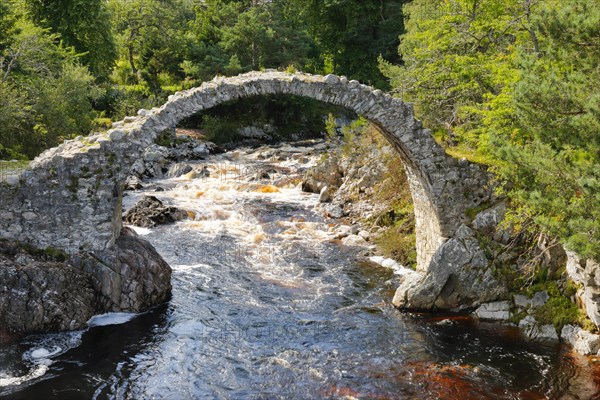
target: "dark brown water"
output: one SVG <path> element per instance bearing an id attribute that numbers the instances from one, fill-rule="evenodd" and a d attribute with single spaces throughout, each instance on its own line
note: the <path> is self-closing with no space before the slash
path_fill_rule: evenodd
<path id="1" fill-rule="evenodd" d="M 403 314 L 389 304 L 399 278 L 389 269 L 358 261 L 357 252 L 331 239 L 327 223 L 314 208 L 317 195 L 307 195 L 292 187 L 272 193 L 245 179 L 182 179 L 157 182 L 171 190 L 157 194 L 164 200 L 195 211 L 195 220 L 142 232 L 173 267 L 173 297 L 170 303 L 140 315 L 110 315 L 94 320 L 89 329 L 79 332 L 29 337 L 16 344 L 0 348 L 0 397 L 16 399 L 310 399 L 314 398 L 377 399 L 515 399 L 600 398 L 600 370 L 589 359 L 577 356 L 561 345 L 543 345 L 525 341 L 514 328 L 478 322 L 466 317 Z M 225 155 L 205 161 L 226 170 L 234 161 Z M 234 160 L 246 166 L 262 162 L 241 151 Z M 133 195 L 128 200 L 129 205 L 140 195 Z M 294 167 L 293 161 L 280 164 Z"/>

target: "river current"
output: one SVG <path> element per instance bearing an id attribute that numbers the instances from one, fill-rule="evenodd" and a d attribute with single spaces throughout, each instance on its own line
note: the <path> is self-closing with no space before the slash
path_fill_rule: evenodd
<path id="1" fill-rule="evenodd" d="M 392 308 L 391 299 L 399 281 L 398 272 L 370 262 L 363 256 L 365 248 L 346 247 L 333 236 L 335 221 L 326 219 L 317 205 L 319 195 L 304 193 L 298 188 L 298 175 L 320 157 L 315 148 L 287 144 L 256 148 L 243 148 L 189 163 L 211 175 L 192 173 L 180 177 L 151 180 L 143 191 L 128 192 L 123 205 L 129 207 L 146 194 L 189 211 L 190 220 L 136 231 L 150 241 L 173 268 L 173 295 L 169 303 L 142 314 L 111 314 L 94 317 L 85 331 L 30 336 L 16 343 L 0 347 L 0 398 L 21 399 L 338 399 L 487 399 L 600 398 L 600 369 L 589 359 L 576 355 L 563 345 L 534 343 L 523 339 L 516 328 L 478 321 L 465 316 L 407 314 Z"/>

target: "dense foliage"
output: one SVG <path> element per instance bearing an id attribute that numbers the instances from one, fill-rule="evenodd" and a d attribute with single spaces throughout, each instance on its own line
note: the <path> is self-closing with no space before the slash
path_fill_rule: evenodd
<path id="1" fill-rule="evenodd" d="M 596 0 L 572 0 L 564 2 L 553 0 L 415 0 L 405 8 L 408 19 L 407 32 L 401 38 L 400 52 L 405 64 L 396 66 L 382 60 L 380 64 L 383 72 L 390 78 L 398 94 L 416 103 L 421 116 L 447 146 L 450 154 L 467 157 L 489 164 L 500 179 L 503 191 L 513 202 L 512 223 L 541 229 L 559 237 L 573 250 L 600 260 L 600 91 L 600 9 Z"/>

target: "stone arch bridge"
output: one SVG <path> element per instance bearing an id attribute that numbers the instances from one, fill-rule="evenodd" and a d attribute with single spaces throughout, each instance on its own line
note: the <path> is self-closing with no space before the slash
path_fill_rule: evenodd
<path id="1" fill-rule="evenodd" d="M 101 252 L 113 247 L 121 231 L 121 201 L 123 186 L 132 165 L 163 130 L 174 126 L 182 119 L 225 102 L 253 96 L 279 94 L 300 96 L 347 108 L 368 119 L 394 147 L 404 163 L 414 203 L 416 222 L 419 279 L 405 284 L 402 293 L 397 294 L 396 304 L 429 309 L 449 280 L 449 271 L 428 279 L 437 286 L 436 294 L 428 297 L 428 304 L 410 301 L 411 293 L 427 286 L 422 283 L 436 258 L 445 257 L 442 247 L 451 239 L 460 237 L 462 247 L 469 247 L 464 243 L 465 231 L 458 228 L 470 221 L 464 212 L 490 199 L 487 174 L 480 166 L 450 157 L 414 116 L 411 105 L 373 88 L 341 77 L 267 71 L 250 73 L 228 78 L 217 78 L 198 87 L 172 95 L 163 106 L 149 110 L 140 110 L 137 115 L 115 123 L 110 131 L 76 138 L 44 152 L 34 160 L 16 183 L 0 186 L 0 237 L 23 241 L 40 248 L 53 247 L 71 254 L 81 252 Z"/>

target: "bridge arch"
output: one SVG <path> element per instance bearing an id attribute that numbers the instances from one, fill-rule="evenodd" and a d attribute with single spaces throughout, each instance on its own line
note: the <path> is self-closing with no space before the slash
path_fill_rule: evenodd
<path id="1" fill-rule="evenodd" d="M 486 174 L 479 166 L 450 157 L 415 117 L 411 105 L 373 88 L 341 77 L 267 71 L 250 73 L 228 78 L 217 78 L 196 88 L 176 93 L 162 106 L 151 110 L 140 110 L 137 115 L 115 123 L 109 131 L 71 140 L 44 152 L 33 161 L 18 183 L 0 188 L 2 221 L 0 236 L 27 242 L 42 248 L 53 247 L 72 253 L 80 251 L 102 251 L 113 246 L 121 231 L 121 205 L 122 187 L 131 167 L 160 133 L 187 117 L 220 104 L 252 96 L 278 94 L 300 96 L 347 108 L 369 120 L 393 146 L 400 156 L 406 170 L 414 203 L 416 223 L 418 269 L 426 270 L 432 256 L 445 240 L 454 236 L 457 229 L 466 220 L 465 211 L 489 199 Z"/>

